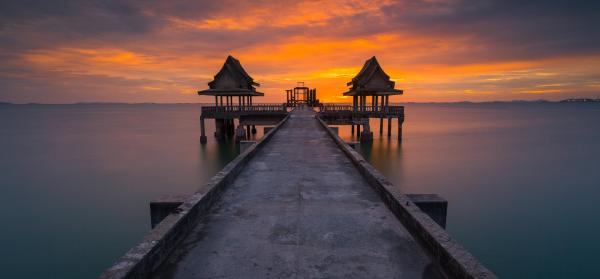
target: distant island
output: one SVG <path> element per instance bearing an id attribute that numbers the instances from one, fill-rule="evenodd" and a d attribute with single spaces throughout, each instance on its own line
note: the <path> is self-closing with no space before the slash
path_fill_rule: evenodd
<path id="1" fill-rule="evenodd" d="M 566 99 L 559 102 L 564 103 L 581 103 L 596 102 L 600 102 L 600 98 L 595 99 L 589 98 L 573 98 L 569 99 Z"/>

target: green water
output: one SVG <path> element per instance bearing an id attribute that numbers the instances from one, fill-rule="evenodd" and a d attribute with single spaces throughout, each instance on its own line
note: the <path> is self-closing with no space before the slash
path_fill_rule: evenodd
<path id="1" fill-rule="evenodd" d="M 407 105 L 403 143 L 378 136 L 378 122 L 373 119 L 374 142 L 360 146 L 362 154 L 406 193 L 437 193 L 449 200 L 448 231 L 501 278 L 589 278 L 595 276 L 595 252 L 600 249 L 595 233 L 600 227 L 600 202 L 600 104 L 455 104 L 450 105 Z M 20 105 L 0 107 L 0 209 L 3 214 L 0 245 L 4 250 L 0 257 L 1 278 L 94 278 L 140 240 L 149 229 L 149 201 L 163 195 L 192 193 L 238 154 L 233 144 L 217 144 L 212 137 L 213 122 L 207 121 L 208 145 L 199 145 L 199 105 Z M 350 127 L 341 127 L 340 134 L 351 141 Z"/>

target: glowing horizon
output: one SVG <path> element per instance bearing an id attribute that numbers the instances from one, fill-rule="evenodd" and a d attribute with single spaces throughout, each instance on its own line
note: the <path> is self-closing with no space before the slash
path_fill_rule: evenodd
<path id="1" fill-rule="evenodd" d="M 553 1 L 542 1 L 526 4 L 515 1 L 483 1 L 479 3 L 450 0 L 404 1 L 339 1 L 217 2 L 177 1 L 170 4 L 120 1 L 81 5 L 77 1 L 58 4 L 39 2 L 34 5 L 16 4 L 0 5 L 0 55 L 5 62 L 0 67 L 0 101 L 57 103 L 82 102 L 211 102 L 210 98 L 197 96 L 196 92 L 205 88 L 229 54 L 234 55 L 261 86 L 259 90 L 267 94 L 260 102 L 279 102 L 285 99 L 285 91 L 300 81 L 317 90 L 319 99 L 328 102 L 344 102 L 341 93 L 347 90 L 345 85 L 371 56 L 376 56 L 384 69 L 405 93 L 393 102 L 525 100 L 541 99 L 556 100 L 575 97 L 600 97 L 600 36 L 593 30 L 600 20 L 593 13 L 598 7 L 581 3 L 566 5 Z"/>

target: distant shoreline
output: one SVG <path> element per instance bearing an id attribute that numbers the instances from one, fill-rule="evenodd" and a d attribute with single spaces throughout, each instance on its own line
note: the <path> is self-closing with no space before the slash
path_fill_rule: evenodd
<path id="1" fill-rule="evenodd" d="M 591 98 L 572 98 L 558 101 L 540 100 L 523 100 L 501 101 L 484 101 L 480 102 L 468 101 L 444 102 L 397 102 L 400 104 L 470 104 L 523 104 L 532 103 L 530 104 L 539 103 L 600 103 L 600 98 L 595 99 Z M 65 103 L 21 103 L 1 102 L 0 100 L 0 106 L 7 105 L 212 105 L 212 103 L 166 103 L 144 102 L 136 103 L 114 102 L 87 102 Z M 275 102 L 271 102 L 268 104 L 279 104 Z M 345 104 L 344 102 L 336 102 L 334 103 Z"/>

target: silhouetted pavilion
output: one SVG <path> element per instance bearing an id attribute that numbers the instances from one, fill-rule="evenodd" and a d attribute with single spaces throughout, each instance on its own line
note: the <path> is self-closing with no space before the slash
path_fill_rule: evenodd
<path id="1" fill-rule="evenodd" d="M 216 128 L 215 137 L 221 138 L 234 133 L 234 119 L 229 113 L 251 110 L 254 96 L 264 96 L 265 93 L 257 92 L 255 87 L 260 86 L 243 68 L 239 60 L 229 55 L 219 72 L 214 76 L 214 80 L 208 83 L 209 89 L 198 91 L 198 94 L 202 96 L 215 96 L 215 107 L 211 109 L 215 115 L 222 115 L 221 118 L 215 116 L 215 124 Z M 204 120 L 201 118 L 201 143 L 207 142 L 204 127 Z M 234 104 L 234 97 L 237 97 L 237 105 Z M 238 127 L 241 128 L 240 134 L 244 132 L 242 127 Z"/>
<path id="2" fill-rule="evenodd" d="M 344 96 L 353 96 L 353 109 L 355 112 L 360 111 L 379 111 L 384 110 L 389 104 L 389 95 L 399 95 L 403 94 L 403 90 L 395 89 L 395 82 L 390 80 L 390 77 L 387 75 L 379 64 L 375 56 L 366 61 L 362 69 L 347 85 L 352 87 L 348 91 L 343 93 Z M 371 101 L 370 110 L 367 104 L 367 97 L 371 96 Z"/>

